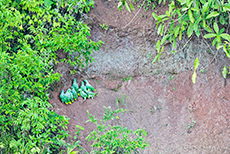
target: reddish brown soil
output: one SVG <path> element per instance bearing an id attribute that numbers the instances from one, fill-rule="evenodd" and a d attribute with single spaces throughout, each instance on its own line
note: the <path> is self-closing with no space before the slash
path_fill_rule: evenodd
<path id="1" fill-rule="evenodd" d="M 220 67 L 217 63 L 211 65 L 206 73 L 198 73 L 197 84 L 192 84 L 191 77 L 193 72 L 189 71 L 185 72 L 181 72 L 176 75 L 170 80 L 171 75 L 165 75 L 147 76 L 143 75 L 134 77 L 128 81 L 122 81 L 122 79 L 112 79 L 107 76 L 97 76 L 92 80 L 89 79 L 90 83 L 97 89 L 98 95 L 92 100 L 86 100 L 85 102 L 80 98 L 71 105 L 65 105 L 61 103 L 59 98 L 60 92 L 64 87 L 65 91 L 71 84 L 72 78 L 77 78 L 79 83 L 83 78 L 75 75 L 63 74 L 63 72 L 67 67 L 60 63 L 57 70 L 63 75 L 62 84 L 57 84 L 49 102 L 54 106 L 54 110 L 59 114 L 70 118 L 68 126 L 68 130 L 72 136 L 75 132 L 75 124 L 85 127 L 85 131 L 82 133 L 81 144 L 86 151 L 90 151 L 90 145 L 83 139 L 94 129 L 94 125 L 85 122 L 88 120 L 87 110 L 100 119 L 104 111 L 103 106 L 110 106 L 114 109 L 117 108 L 115 100 L 123 96 L 127 96 L 131 99 L 126 98 L 126 103 L 128 111 L 121 119 L 121 124 L 133 130 L 139 128 L 145 128 L 148 133 L 146 139 L 150 145 L 141 153 L 148 154 L 173 154 L 186 153 L 193 154 L 198 153 L 211 154 L 229 154 L 230 152 L 230 80 L 222 78 L 221 73 L 222 64 Z M 121 28 L 125 26 L 132 18 L 138 10 L 137 8 L 132 14 L 126 11 L 120 12 L 114 4 L 116 1 L 96 0 L 96 8 L 91 12 L 90 17 L 98 22 L 104 23 L 110 26 L 112 25 Z M 141 28 L 142 24 L 148 27 L 152 28 L 152 18 L 140 18 L 140 16 L 129 25 Z M 195 126 L 187 130 L 188 124 L 193 124 L 192 120 L 196 121 Z M 117 89 L 121 85 L 117 92 L 111 89 Z M 151 16 L 151 12 L 147 12 L 147 15 Z M 164 13 L 164 8 L 159 11 Z M 126 108 L 126 106 L 121 104 L 121 107 Z M 140 13 L 146 13 L 140 10 Z"/>
<path id="2" fill-rule="evenodd" d="M 191 76 L 192 72 L 186 72 L 178 74 L 171 81 L 169 76 L 164 76 L 146 77 L 148 76 L 136 77 L 129 81 L 109 81 L 104 78 L 97 78 L 97 80 L 90 81 L 100 94 L 92 100 L 87 100 L 84 102 L 80 98 L 71 105 L 65 105 L 61 103 L 58 97 L 61 89 L 59 91 L 52 94 L 54 98 L 49 101 L 54 106 L 54 110 L 60 114 L 70 118 L 69 128 L 70 134 L 74 134 L 76 124 L 83 126 L 87 130 L 83 132 L 82 139 L 86 137 L 95 126 L 85 122 L 88 118 L 87 111 L 100 118 L 104 112 L 103 106 L 111 106 L 114 110 L 116 107 L 115 99 L 124 96 L 129 96 L 130 99 L 126 98 L 128 113 L 122 116 L 122 124 L 130 129 L 145 128 L 148 133 L 147 139 L 151 147 L 146 148 L 143 153 L 149 154 L 154 153 L 230 153 L 230 127 L 229 123 L 230 113 L 230 83 L 228 79 L 224 81 L 216 67 L 211 71 L 206 74 L 199 73 L 196 85 L 191 82 Z M 119 85 L 121 83 L 124 85 L 116 92 L 110 89 Z M 187 129 L 188 124 L 192 124 L 192 120 L 197 121 L 193 128 Z M 86 142 L 82 141 L 82 146 L 89 151 L 90 149 Z M 126 108 L 123 104 L 122 107 Z"/>

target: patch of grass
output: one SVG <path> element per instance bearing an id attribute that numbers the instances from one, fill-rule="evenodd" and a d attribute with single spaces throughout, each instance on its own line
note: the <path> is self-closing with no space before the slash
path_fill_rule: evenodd
<path id="1" fill-rule="evenodd" d="M 151 114 L 154 114 L 157 110 L 161 111 L 162 107 L 159 105 L 158 107 L 154 106 L 151 106 L 150 110 Z"/>
<path id="2" fill-rule="evenodd" d="M 117 88 L 111 89 L 116 92 L 121 88 L 123 84 L 122 83 L 118 85 Z"/>
<path id="3" fill-rule="evenodd" d="M 200 72 L 205 73 L 206 73 L 206 70 L 204 69 Z"/>
<path id="4" fill-rule="evenodd" d="M 190 118 L 192 122 L 191 124 L 189 123 L 187 127 L 184 123 L 185 128 L 186 126 L 187 132 L 187 133 L 191 133 L 191 130 L 190 129 L 194 127 L 196 123 L 196 121 L 192 119 L 191 115 Z"/>
<path id="5" fill-rule="evenodd" d="M 130 102 L 131 101 L 130 97 L 127 95 L 120 95 L 120 96 L 116 98 L 116 105 L 119 109 L 121 105 L 122 106 L 125 106 L 127 109 L 127 100 L 128 98 Z"/>
<path id="6" fill-rule="evenodd" d="M 175 76 L 172 76 L 168 79 L 172 80 L 174 77 Z"/>
<path id="7" fill-rule="evenodd" d="M 132 77 L 126 77 L 128 78 L 124 78 L 123 81 L 133 80 L 132 79 Z"/>
<path id="8" fill-rule="evenodd" d="M 159 105 L 158 109 L 159 109 L 160 112 L 161 110 L 162 109 L 160 105 Z"/>
<path id="9" fill-rule="evenodd" d="M 103 30 L 104 28 L 107 32 L 108 28 L 108 25 L 107 25 L 104 23 L 100 25 Z"/>

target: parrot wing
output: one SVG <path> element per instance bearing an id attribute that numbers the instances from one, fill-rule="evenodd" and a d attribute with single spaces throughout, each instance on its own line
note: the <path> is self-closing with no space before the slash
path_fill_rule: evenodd
<path id="1" fill-rule="evenodd" d="M 71 90 L 71 91 L 75 100 L 78 98 L 78 95 L 75 89 L 74 88 L 73 86 Z"/>
<path id="2" fill-rule="evenodd" d="M 81 89 L 80 90 L 80 94 L 83 99 L 86 100 L 87 96 L 88 97 L 86 93 Z"/>
<path id="3" fill-rule="evenodd" d="M 76 81 L 76 79 L 73 79 L 73 86 L 77 92 L 79 89 L 79 87 Z"/>
<path id="4" fill-rule="evenodd" d="M 84 84 L 83 80 L 81 83 L 81 87 L 80 87 L 83 91 L 87 93 L 88 91 L 85 85 Z"/>
<path id="5" fill-rule="evenodd" d="M 66 101 L 64 100 L 65 98 L 64 99 L 65 95 L 64 90 L 62 90 L 60 96 L 61 102 L 64 103 Z"/>
<path id="6" fill-rule="evenodd" d="M 87 80 L 84 80 L 86 84 L 86 88 L 93 91 L 97 91 L 96 90 Z"/>

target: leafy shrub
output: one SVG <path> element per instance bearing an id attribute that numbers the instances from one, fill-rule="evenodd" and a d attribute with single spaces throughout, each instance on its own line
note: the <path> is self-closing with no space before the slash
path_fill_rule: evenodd
<path id="1" fill-rule="evenodd" d="M 157 60 L 159 61 L 162 53 L 164 49 L 164 45 L 167 40 L 171 42 L 173 47 L 172 53 L 177 52 L 176 48 L 176 44 L 177 40 L 181 41 L 183 34 L 190 38 L 194 36 L 204 39 L 212 39 L 212 46 L 215 46 L 217 50 L 222 49 L 225 53 L 228 58 L 230 58 L 230 45 L 229 47 L 230 37 L 229 32 L 230 20 L 229 16 L 230 12 L 230 0 L 221 0 L 223 1 L 215 0 L 179 0 L 173 1 L 171 0 L 167 2 L 169 7 L 165 14 L 159 15 L 153 12 L 152 14 L 156 22 L 156 26 L 157 34 L 161 36 L 161 39 L 158 40 L 156 44 L 158 55 L 154 58 L 153 63 Z M 128 4 L 126 0 L 123 0 L 118 4 L 119 10 L 124 4 L 129 12 Z M 223 76 L 226 77 L 227 70 L 226 67 L 223 70 Z M 159 0 L 158 3 L 162 3 L 162 0 Z M 133 7 L 130 3 L 131 9 Z M 164 0 L 164 5 L 166 1 Z M 195 80 L 192 81 L 195 83 Z"/>
<path id="2" fill-rule="evenodd" d="M 98 120 L 87 111 L 89 115 L 89 120 L 86 122 L 90 122 L 95 123 L 97 127 L 85 138 L 89 141 L 93 141 L 92 148 L 94 149 L 90 152 L 92 153 L 111 154 L 116 153 L 118 154 L 123 153 L 127 153 L 138 152 L 139 148 L 143 149 L 147 146 L 149 146 L 148 144 L 143 137 L 147 135 L 147 132 L 143 129 L 138 129 L 134 131 L 130 130 L 126 127 L 120 126 L 119 124 L 111 125 L 110 122 L 116 120 L 120 119 L 117 115 L 117 114 L 125 112 L 123 109 L 112 110 L 110 107 L 104 107 L 105 109 L 103 120 Z"/>
<path id="3" fill-rule="evenodd" d="M 65 140 L 69 135 L 65 130 L 67 127 L 68 119 L 63 116 L 59 116 L 55 112 L 51 111 L 51 106 L 48 102 L 49 96 L 47 92 L 50 84 L 59 80 L 61 75 L 53 72 L 53 66 L 58 63 L 57 58 L 56 51 L 59 50 L 69 53 L 67 59 L 61 60 L 74 65 L 78 65 L 82 67 L 93 60 L 91 56 L 92 51 L 98 49 L 102 42 L 94 42 L 88 39 L 90 35 L 90 28 L 80 20 L 81 14 L 90 10 L 90 6 L 93 6 L 93 1 L 83 0 L 74 1 L 70 0 L 63 0 L 59 1 L 55 0 L 28 0 L 24 1 L 20 0 L 0 0 L 0 82 L 0 134 L 1 136 L 0 143 L 4 153 L 57 153 L 62 146 L 66 146 Z M 72 53 L 77 53 L 73 58 Z"/>

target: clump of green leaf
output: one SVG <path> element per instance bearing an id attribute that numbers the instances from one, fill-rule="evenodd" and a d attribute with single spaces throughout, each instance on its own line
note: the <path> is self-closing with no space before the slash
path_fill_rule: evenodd
<path id="1" fill-rule="evenodd" d="M 199 60 L 200 59 L 196 58 L 194 64 L 194 72 L 192 76 L 192 82 L 195 84 L 197 76 L 196 71 L 197 67 L 198 69 L 199 64 Z"/>
<path id="2" fill-rule="evenodd" d="M 103 29 L 107 31 L 108 29 L 108 25 L 107 25 L 104 23 L 100 25 L 102 29 Z"/>
<path id="3" fill-rule="evenodd" d="M 93 148 L 92 153 L 103 153 L 101 154 L 115 153 L 119 154 L 124 153 L 131 153 L 135 151 L 136 152 L 140 149 L 144 149 L 148 144 L 143 137 L 147 135 L 147 132 L 143 129 L 138 129 L 134 131 L 130 130 L 126 127 L 121 126 L 117 124 L 113 125 L 110 124 L 110 121 L 114 121 L 119 119 L 118 115 L 116 114 L 122 113 L 126 110 L 121 109 L 113 110 L 109 108 L 111 107 L 104 107 L 105 109 L 103 120 L 99 120 L 97 119 L 87 111 L 88 115 L 89 113 L 89 118 L 88 122 L 90 122 L 94 123 L 97 127 L 85 138 L 89 141 L 93 141 L 92 148 Z"/>
<path id="4" fill-rule="evenodd" d="M 229 16 L 230 12 L 230 0 L 223 1 L 215 0 L 177 0 L 175 1 L 169 1 L 168 4 L 169 8 L 166 10 L 165 14 L 159 15 L 153 12 L 152 15 L 156 22 L 156 27 L 157 33 L 160 37 L 156 44 L 157 56 L 152 60 L 153 64 L 157 59 L 159 62 L 161 56 L 164 49 L 164 46 L 167 41 L 171 42 L 173 48 L 171 52 L 176 53 L 177 51 L 176 46 L 177 48 L 176 42 L 182 40 L 182 36 L 185 35 L 191 40 L 191 37 L 195 36 L 204 39 L 212 39 L 212 45 L 216 47 L 216 50 L 223 49 L 229 59 L 230 55 L 230 46 L 229 48 L 230 37 L 229 32 L 230 20 Z M 127 0 L 121 0 L 119 7 L 121 7 L 125 4 Z M 162 0 L 157 2 L 162 4 Z M 193 78 L 195 79 L 195 74 Z M 163 3 L 165 4 L 165 0 Z"/>
<path id="5" fill-rule="evenodd" d="M 102 42 L 94 42 L 88 39 L 90 35 L 90 30 L 88 26 L 79 20 L 82 13 L 88 12 L 94 1 L 84 0 L 73 1 L 69 0 L 66 1 L 62 0 L 58 1 L 54 0 L 34 0 L 26 1 L 0 0 L 0 68 L 0 143 L 3 153 L 56 153 L 64 146 L 68 146 L 64 140 L 69 136 L 67 129 L 68 119 L 63 116 L 60 116 L 51 110 L 52 106 L 48 102 L 49 96 L 47 92 L 52 82 L 60 80 L 61 75 L 53 72 L 53 66 L 58 63 L 56 50 L 58 50 L 69 53 L 67 58 L 62 60 L 68 63 L 82 67 L 93 60 L 91 54 L 93 50 L 97 50 Z M 72 53 L 76 53 L 74 59 Z M 83 56 L 84 60 L 80 60 Z"/>

